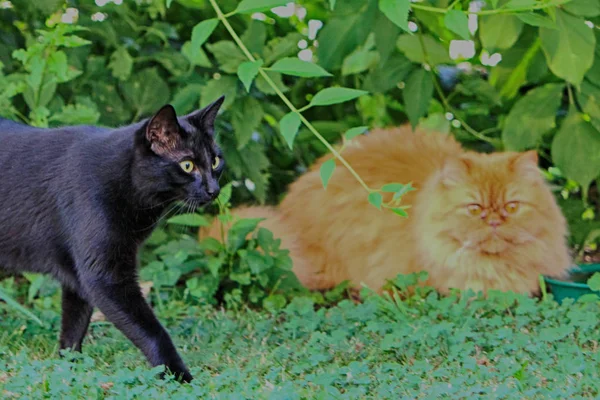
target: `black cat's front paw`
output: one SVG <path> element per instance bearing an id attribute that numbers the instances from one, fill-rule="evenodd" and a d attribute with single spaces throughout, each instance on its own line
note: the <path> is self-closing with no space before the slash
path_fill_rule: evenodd
<path id="1" fill-rule="evenodd" d="M 193 377 L 187 368 L 183 365 L 171 365 L 166 367 L 164 372 L 160 374 L 160 378 L 163 379 L 165 378 L 167 374 L 172 374 L 176 380 L 182 383 L 188 383 L 192 381 Z"/>

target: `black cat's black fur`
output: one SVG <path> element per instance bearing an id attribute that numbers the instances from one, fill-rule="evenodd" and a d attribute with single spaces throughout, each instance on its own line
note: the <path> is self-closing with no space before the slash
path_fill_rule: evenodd
<path id="1" fill-rule="evenodd" d="M 207 107 L 179 119 L 170 105 L 165 106 L 151 119 L 118 129 L 83 126 L 48 129 L 35 128 L 0 118 L 0 267 L 14 272 L 28 271 L 52 274 L 62 285 L 62 322 L 59 348 L 79 350 L 95 306 L 142 351 L 153 366 L 164 365 L 185 382 L 193 379 L 168 335 L 143 297 L 137 279 L 136 263 L 138 247 L 149 235 L 167 206 L 176 199 L 192 205 L 206 204 L 215 199 L 219 192 L 218 180 L 223 169 L 222 154 L 214 139 L 214 120 L 223 101 L 223 97 Z"/>

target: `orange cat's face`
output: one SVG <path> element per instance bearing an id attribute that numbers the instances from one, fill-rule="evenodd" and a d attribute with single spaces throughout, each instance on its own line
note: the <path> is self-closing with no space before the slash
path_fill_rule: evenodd
<path id="1" fill-rule="evenodd" d="M 524 245 L 537 245 L 541 234 L 562 225 L 561 221 L 555 221 L 553 217 L 553 200 L 552 195 L 537 168 L 537 156 L 535 152 L 525 153 L 505 153 L 483 154 L 468 153 L 456 159 L 447 161 L 433 190 L 437 193 L 430 197 L 429 211 L 434 236 L 446 242 L 451 242 L 461 251 L 495 254 L 505 253 Z"/>

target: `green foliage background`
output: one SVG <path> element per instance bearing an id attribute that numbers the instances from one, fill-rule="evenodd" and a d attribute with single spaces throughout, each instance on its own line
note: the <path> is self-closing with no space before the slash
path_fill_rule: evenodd
<path id="1" fill-rule="evenodd" d="M 246 202 L 277 203 L 288 185 L 317 158 L 331 150 L 336 156 L 323 165 L 320 173 L 325 187 L 336 167 L 349 167 L 330 143 L 350 140 L 371 128 L 404 124 L 454 135 L 467 147 L 482 151 L 538 149 L 547 178 L 554 182 L 559 200 L 571 225 L 572 244 L 580 250 L 599 237 L 597 179 L 600 174 L 600 63 L 599 48 L 600 0 L 490 0 L 481 2 L 434 0 L 412 3 L 408 0 L 299 1 L 293 4 L 280 0 L 214 0 L 44 1 L 14 0 L 0 8 L 0 115 L 41 127 L 78 124 L 124 125 L 148 116 L 165 103 L 172 103 L 179 114 L 187 113 L 226 94 L 218 129 L 228 166 L 225 179 L 233 183 L 222 204 Z M 274 289 L 287 292 L 292 286 L 281 286 L 283 271 L 289 271 L 289 259 L 275 238 L 248 221 L 236 226 L 241 236 L 223 243 L 204 242 L 196 249 L 194 233 L 168 228 L 158 230 L 142 255 L 142 278 L 155 282 L 157 290 L 174 285 L 186 276 L 185 296 L 208 299 L 224 291 L 229 304 L 245 301 L 282 306 L 286 302 Z M 407 216 L 399 201 L 383 204 L 381 192 L 396 192 L 398 198 L 412 188 L 391 182 L 381 188 L 369 188 L 357 175 L 371 204 Z M 187 215 L 171 223 L 196 227 L 208 224 L 201 216 Z M 30 284 L 29 300 L 44 287 L 41 276 L 25 275 Z M 310 63 L 297 58 L 302 47 L 309 55 Z M 258 245 L 270 247 L 270 254 L 256 251 Z M 250 241 L 241 239 L 248 232 L 255 232 Z"/>
<path id="2" fill-rule="evenodd" d="M 308 109 L 302 113 L 327 140 L 336 142 L 349 127 L 398 125 L 406 122 L 454 134 L 468 146 L 484 149 L 538 149 L 548 165 L 556 165 L 562 175 L 582 185 L 585 191 L 600 173 L 600 64 L 597 41 L 600 3 L 596 0 L 488 0 L 476 15 L 467 13 L 470 1 L 433 0 L 411 4 L 406 0 L 298 1 L 297 6 L 306 10 L 304 16 L 279 17 L 268 10 L 286 1 L 254 0 L 227 18 L 250 52 L 267 69 L 277 62 L 298 55 L 300 39 L 314 54 L 314 61 L 330 74 L 303 75 L 291 67 L 291 75 L 270 70 L 267 74 L 298 109 L 304 106 L 323 88 L 340 86 L 368 91 L 367 95 L 342 104 Z M 291 153 L 280 133 L 279 121 L 290 111 L 261 75 L 243 85 L 237 76 L 239 66 L 249 60 L 224 27 L 208 0 L 137 0 L 98 5 L 91 1 L 60 1 L 34 2 L 15 0 L 10 8 L 0 10 L 0 60 L 2 64 L 0 114 L 41 126 L 88 123 L 117 126 L 149 115 L 164 103 L 172 102 L 180 113 L 189 112 L 223 94 L 227 94 L 220 130 L 228 161 L 230 178 L 240 183 L 233 192 L 236 200 L 276 201 L 291 180 L 325 150 L 323 144 L 302 127 Z M 475 56 L 467 60 L 450 58 L 448 50 L 453 40 L 474 40 Z M 483 65 L 481 54 L 502 54 L 502 61 L 495 66 Z M 324 24 L 315 37 L 307 37 L 310 19 Z M 233 12 L 239 3 L 226 0 L 217 2 L 224 13 Z M 60 22 L 72 7 L 78 11 L 71 24 Z M 477 30 L 472 34 L 468 29 L 468 18 L 477 18 Z M 264 12 L 262 20 L 250 18 L 255 10 Z M 452 122 L 444 116 L 452 112 Z"/>
<path id="3" fill-rule="evenodd" d="M 409 124 L 454 135 L 467 147 L 483 151 L 536 149 L 571 226 L 572 244 L 579 247 L 600 237 L 597 214 L 600 167 L 600 0 L 486 0 L 478 10 L 466 0 L 358 0 L 298 1 L 291 16 L 279 16 L 270 9 L 287 3 L 281 0 L 84 0 L 13 1 L 0 3 L 0 115 L 39 126 L 82 124 L 123 125 L 147 116 L 168 101 L 182 114 L 205 105 L 224 93 L 227 97 L 217 130 L 229 164 L 226 179 L 233 182 L 220 193 L 220 220 L 229 221 L 229 205 L 244 202 L 277 203 L 288 185 L 318 157 L 332 150 L 328 143 L 351 140 L 369 128 Z M 362 305 L 346 300 L 331 308 L 322 307 L 345 297 L 345 285 L 324 294 L 305 292 L 294 278 L 286 249 L 254 220 L 240 220 L 227 240 L 197 243 L 195 229 L 208 223 L 206 216 L 190 213 L 173 217 L 154 232 L 141 255 L 141 280 L 154 282 L 150 296 L 159 318 L 166 322 L 198 379 L 186 387 L 169 381 L 158 384 L 137 351 L 108 322 L 93 322 L 86 355 L 73 362 L 55 357 L 60 297 L 57 284 L 38 274 L 24 274 L 24 279 L 7 278 L 0 282 L 0 308 L 19 309 L 30 318 L 0 318 L 0 393 L 6 397 L 49 396 L 71 398 L 169 397 L 370 398 L 393 398 L 489 396 L 509 398 L 551 397 L 592 398 L 598 395 L 598 302 L 594 296 L 563 304 L 508 294 L 493 294 L 487 299 L 466 295 L 441 297 L 427 288 L 408 298 L 368 296 Z M 365 188 L 370 203 L 403 214 L 403 208 L 381 203 L 381 191 L 404 193 L 411 187 L 392 182 L 382 188 Z M 454 40 L 470 40 L 473 58 L 450 58 Z M 324 186 L 342 160 L 335 157 L 321 170 Z M 298 61 L 299 44 L 313 52 L 313 64 Z M 397 277 L 395 285 L 402 292 L 419 277 Z M 249 311 L 244 304 L 261 305 L 266 311 Z M 219 302 L 227 306 L 227 312 L 211 307 Z"/>

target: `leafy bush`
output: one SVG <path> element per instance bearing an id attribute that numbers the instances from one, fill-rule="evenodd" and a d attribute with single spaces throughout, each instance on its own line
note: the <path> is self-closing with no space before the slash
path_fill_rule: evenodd
<path id="1" fill-rule="evenodd" d="M 155 289 L 174 287 L 181 279 L 185 278 L 184 297 L 196 302 L 212 304 L 223 302 L 232 309 L 246 303 L 262 305 L 271 310 L 283 308 L 291 296 L 305 291 L 291 270 L 292 265 L 288 250 L 280 248 L 281 240 L 274 238 L 271 232 L 258 226 L 261 219 L 234 219 L 229 210 L 229 201 L 231 194 L 231 185 L 226 185 L 217 200 L 221 210 L 219 217 L 223 224 L 233 223 L 228 232 L 224 234 L 221 241 L 214 238 L 206 238 L 197 244 L 197 231 L 192 231 L 190 235 L 183 234 L 180 229 L 161 228 L 155 231 L 148 241 L 142 255 L 144 265 L 140 276 L 142 280 L 152 282 Z M 196 228 L 209 225 L 209 220 L 199 214 L 188 213 L 171 217 L 166 223 L 172 226 Z"/>
<path id="2" fill-rule="evenodd" d="M 571 224 L 572 242 L 581 249 L 598 238 L 598 148 L 600 76 L 597 40 L 600 0 L 490 0 L 481 2 L 437 0 L 419 2 L 382 0 L 299 1 L 295 6 L 283 0 L 140 0 L 124 2 L 13 1 L 0 8 L 1 115 L 40 126 L 83 123 L 119 126 L 149 115 L 162 104 L 170 101 L 180 114 L 205 105 L 224 93 L 227 97 L 218 131 L 229 167 L 225 178 L 234 182 L 232 205 L 245 201 L 277 202 L 293 179 L 318 157 L 330 150 L 336 154 L 320 171 L 325 186 L 337 165 L 343 164 L 343 146 L 337 149 L 328 144 L 341 139 L 345 143 L 369 128 L 407 123 L 421 128 L 453 133 L 467 147 L 481 150 L 537 148 L 547 174 L 556 183 L 561 205 Z M 260 229 L 238 250 L 209 243 L 194 249 L 194 235 L 180 235 L 171 227 L 156 233 L 143 260 L 143 277 L 153 280 L 157 289 L 186 277 L 186 297 L 226 290 L 230 303 L 244 298 L 262 302 L 256 288 L 276 287 L 251 272 L 249 285 L 245 272 L 260 240 L 269 241 Z M 406 214 L 400 203 L 382 204 L 381 191 L 404 193 L 412 188 L 396 182 L 383 188 L 371 188 L 362 182 L 371 204 L 391 208 L 400 215 Z M 209 248 L 226 261 L 215 276 L 200 255 Z M 34 296 L 44 282 L 30 280 Z M 224 285 L 209 284 L 210 276 Z M 278 260 L 279 250 L 268 256 Z"/>

